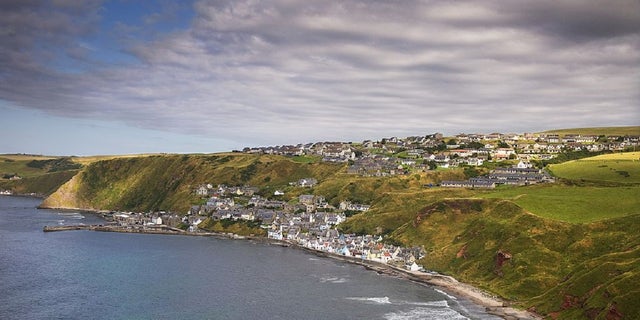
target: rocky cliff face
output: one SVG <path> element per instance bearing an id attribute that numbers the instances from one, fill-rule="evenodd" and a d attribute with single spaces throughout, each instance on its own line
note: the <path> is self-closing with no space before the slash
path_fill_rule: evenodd
<path id="1" fill-rule="evenodd" d="M 77 196 L 77 192 L 78 182 L 80 179 L 78 174 L 77 174 L 64 184 L 55 192 L 45 199 L 40 206 L 42 208 L 71 209 L 96 209 L 90 207 L 89 204 L 84 203 L 80 203 Z"/>

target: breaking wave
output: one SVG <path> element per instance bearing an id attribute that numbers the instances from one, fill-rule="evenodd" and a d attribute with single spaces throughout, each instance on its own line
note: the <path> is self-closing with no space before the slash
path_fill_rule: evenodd
<path id="1" fill-rule="evenodd" d="M 438 300 L 440 301 L 420 302 L 412 302 L 404 301 L 398 304 L 414 305 L 419 306 L 439 307 L 442 308 L 448 308 L 449 306 L 448 302 L 445 300 Z"/>
<path id="2" fill-rule="evenodd" d="M 439 293 L 440 293 L 444 295 L 448 298 L 452 300 L 457 300 L 457 298 L 437 288 L 432 288 Z"/>
<path id="3" fill-rule="evenodd" d="M 349 300 L 362 301 L 371 304 L 390 304 L 392 303 L 389 298 L 389 297 L 384 296 L 386 297 L 348 297 Z"/>
<path id="4" fill-rule="evenodd" d="M 348 282 L 348 279 L 344 278 L 334 277 L 324 277 L 320 279 L 320 282 L 325 283 L 344 283 Z"/>
<path id="5" fill-rule="evenodd" d="M 59 215 L 69 219 L 77 219 L 77 220 L 86 218 L 82 214 L 75 212 L 62 212 L 57 214 Z"/>
<path id="6" fill-rule="evenodd" d="M 422 302 L 417 302 L 398 300 L 392 300 L 388 297 L 350 297 L 346 299 L 360 301 L 377 304 L 385 304 L 404 305 L 408 305 L 424 307 L 444 308 L 448 308 L 449 306 L 448 302 L 445 300 L 432 301 Z"/>
<path id="7" fill-rule="evenodd" d="M 430 308 L 420 307 L 407 311 L 402 311 L 385 314 L 385 319 L 390 320 L 438 320 L 442 319 L 459 320 L 466 320 L 470 319 L 452 309 L 446 308 Z"/>

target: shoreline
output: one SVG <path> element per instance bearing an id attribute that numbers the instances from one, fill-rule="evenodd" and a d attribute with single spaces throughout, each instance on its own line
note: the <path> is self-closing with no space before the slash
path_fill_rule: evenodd
<path id="1" fill-rule="evenodd" d="M 524 310 L 517 309 L 509 306 L 508 302 L 496 297 L 468 284 L 461 282 L 450 276 L 433 273 L 406 270 L 380 262 L 316 250 L 285 240 L 270 239 L 265 237 L 247 236 L 241 236 L 230 233 L 202 232 L 194 233 L 166 226 L 146 226 L 126 227 L 106 224 L 108 225 L 77 225 L 55 226 L 45 226 L 42 232 L 54 232 L 79 230 L 106 232 L 177 235 L 207 237 L 213 237 L 221 239 L 240 240 L 247 240 L 285 247 L 290 247 L 310 253 L 320 257 L 328 258 L 362 266 L 366 269 L 372 271 L 435 287 L 455 296 L 467 299 L 478 306 L 483 307 L 487 313 L 506 319 L 543 319 L 540 315 Z M 83 211 L 92 212 L 87 210 Z"/>
<path id="2" fill-rule="evenodd" d="M 380 274 L 384 274 L 399 277 L 403 279 L 439 288 L 449 294 L 467 299 L 475 304 L 485 308 L 486 313 L 506 319 L 543 319 L 540 315 L 534 314 L 528 311 L 514 308 L 509 306 L 507 302 L 499 298 L 491 296 L 482 290 L 465 283 L 460 282 L 453 277 L 436 273 L 431 273 L 407 270 L 379 262 L 325 252 L 292 244 L 293 246 L 321 257 L 325 257 L 363 266 L 365 269 L 374 271 Z"/>

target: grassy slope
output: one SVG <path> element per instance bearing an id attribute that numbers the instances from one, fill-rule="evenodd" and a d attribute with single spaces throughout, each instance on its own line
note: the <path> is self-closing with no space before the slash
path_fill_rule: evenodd
<path id="1" fill-rule="evenodd" d="M 570 134 L 595 135 L 633 135 L 637 136 L 640 135 L 640 126 L 627 126 L 623 127 L 606 127 L 584 128 L 575 128 L 567 129 L 549 130 L 540 133 L 552 134 L 552 133 L 561 135 Z"/>
<path id="2" fill-rule="evenodd" d="M 640 186 L 619 187 L 577 186 L 570 186 L 559 184 L 553 185 L 541 185 L 525 187 L 505 188 L 492 192 L 478 195 L 484 198 L 492 198 L 509 199 L 525 209 L 542 217 L 574 223 L 583 223 L 640 213 Z"/>
<path id="3" fill-rule="evenodd" d="M 27 165 L 33 161 L 39 161 L 59 159 L 58 157 L 26 155 L 0 155 L 0 176 L 7 174 L 17 174 L 23 179 L 11 181 L 0 179 L 0 189 L 8 189 L 19 194 L 25 194 L 34 193 L 40 195 L 47 195 L 51 194 L 78 172 L 78 170 L 69 170 L 55 171 L 51 172 L 52 168 L 48 166 L 44 167 L 35 167 Z"/>
<path id="4" fill-rule="evenodd" d="M 52 194 L 61 186 L 79 172 L 76 170 L 71 170 L 67 171 L 49 173 L 37 176 L 14 181 L 0 181 L 0 189 L 8 189 L 18 194 L 35 194 L 40 196 L 44 196 Z"/>
<path id="5" fill-rule="evenodd" d="M 6 174 L 17 174 L 23 178 L 27 178 L 36 177 L 41 175 L 46 174 L 46 170 L 41 168 L 36 168 L 27 166 L 28 163 L 34 160 L 48 160 L 54 158 L 48 157 L 37 156 L 19 155 L 0 155 L 0 176 Z"/>
<path id="6" fill-rule="evenodd" d="M 94 209 L 147 211 L 152 210 L 169 210 L 183 212 L 187 210 L 191 204 L 198 201 L 193 191 L 200 185 L 205 183 L 235 185 L 245 184 L 262 187 L 268 193 L 275 189 L 286 188 L 289 182 L 306 177 L 315 177 L 319 180 L 325 179 L 340 170 L 343 166 L 323 163 L 296 163 L 284 157 L 237 154 L 217 154 L 215 155 L 176 155 L 148 156 L 133 158 L 122 158 L 93 162 L 42 204 L 47 207 L 68 207 Z"/>
<path id="7" fill-rule="evenodd" d="M 640 296 L 638 287 L 640 270 L 640 237 L 637 232 L 640 227 L 640 186 L 627 184 L 613 188 L 609 182 L 600 187 L 596 182 L 584 185 L 574 183 L 569 179 L 567 184 L 545 185 L 499 189 L 491 191 L 450 189 L 435 189 L 411 193 L 387 193 L 371 211 L 353 217 L 341 226 L 346 231 L 366 233 L 390 232 L 390 238 L 406 245 L 422 245 L 429 253 L 422 262 L 427 268 L 446 273 L 505 297 L 523 308 L 535 308 L 539 313 L 566 318 L 615 318 L 619 313 L 628 318 L 640 317 L 640 307 L 636 302 Z M 513 257 L 501 267 L 496 266 L 496 257 L 499 250 L 510 253 Z M 613 161 L 634 155 L 610 156 Z"/>
<path id="8" fill-rule="evenodd" d="M 578 160 L 571 161 L 554 165 L 550 165 L 549 169 L 557 176 L 568 179 L 575 180 L 598 181 L 603 181 L 628 184 L 640 184 L 640 152 L 623 153 L 609 154 Z"/>
<path id="9" fill-rule="evenodd" d="M 513 301 L 523 308 L 534 308 L 543 315 L 558 312 L 561 318 L 588 318 L 587 311 L 604 317 L 614 305 L 617 310 L 630 318 L 640 315 L 640 307 L 635 303 L 640 293 L 640 288 L 628 284 L 629 279 L 636 279 L 640 271 L 638 248 L 640 237 L 636 231 L 640 226 L 640 215 L 604 220 L 589 224 L 575 224 L 542 218 L 527 212 L 509 200 L 460 199 L 440 201 L 428 206 L 392 234 L 394 238 L 408 244 L 424 246 L 428 253 L 427 257 L 422 261 L 427 268 L 453 275 L 462 281 L 481 287 Z M 498 251 L 509 253 L 513 257 L 500 267 L 496 259 Z M 571 297 L 572 305 L 564 305 L 567 297 Z"/>

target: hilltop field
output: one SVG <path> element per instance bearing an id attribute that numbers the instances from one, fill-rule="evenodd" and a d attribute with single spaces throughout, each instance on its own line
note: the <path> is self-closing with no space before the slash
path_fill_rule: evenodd
<path id="1" fill-rule="evenodd" d="M 585 159 L 575 160 L 560 164 L 550 165 L 549 169 L 555 174 L 560 177 L 572 180 L 604 182 L 610 182 L 620 184 L 640 184 L 640 152 L 629 152 L 627 153 L 622 153 L 602 155 Z"/>
<path id="2" fill-rule="evenodd" d="M 572 134 L 576 134 L 607 135 L 615 135 L 619 136 L 632 135 L 640 136 L 640 126 L 628 126 L 624 127 L 610 127 L 588 128 L 582 128 L 560 129 L 551 130 L 540 132 L 546 134 L 556 134 L 561 135 Z"/>
<path id="3" fill-rule="evenodd" d="M 41 196 L 48 195 L 54 192 L 64 183 L 79 172 L 81 165 L 66 157 L 59 157 L 32 155 L 0 155 L 0 190 L 7 189 L 20 194 L 33 194 Z"/>

